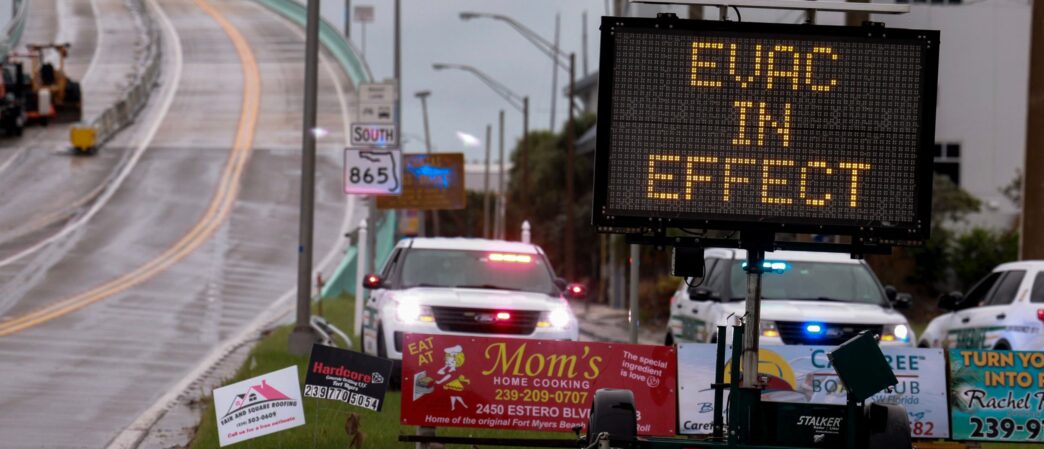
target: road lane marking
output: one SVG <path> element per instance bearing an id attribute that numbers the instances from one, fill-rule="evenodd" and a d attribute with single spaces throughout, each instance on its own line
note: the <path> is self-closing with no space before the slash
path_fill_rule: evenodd
<path id="1" fill-rule="evenodd" d="M 238 193 L 240 179 L 251 152 L 260 106 L 260 72 L 255 58 L 246 41 L 234 26 L 215 8 L 205 0 L 195 0 L 196 5 L 213 18 L 229 37 L 240 59 L 243 70 L 243 96 L 239 121 L 232 150 L 222 172 L 218 187 L 205 214 L 190 231 L 164 253 L 133 271 L 86 292 L 15 318 L 0 324 L 0 337 L 13 334 L 76 311 L 147 281 L 186 257 L 208 240 L 224 222 L 231 211 Z M 154 0 L 149 1 L 160 14 L 165 27 L 173 31 L 173 26 Z"/>
<path id="2" fill-rule="evenodd" d="M 191 388 L 213 367 L 242 345 L 249 343 L 260 330 L 270 326 L 289 314 L 293 309 L 296 288 L 291 288 L 270 305 L 235 336 L 229 339 L 213 350 L 188 374 L 182 377 L 177 383 L 140 415 L 109 444 L 107 449 L 134 449 L 155 424 L 175 403 L 180 396 Z M 329 266 L 342 254 L 342 249 L 350 243 L 346 233 L 350 228 L 358 223 L 354 214 L 358 206 L 356 195 L 347 197 L 345 211 L 336 242 L 313 270 L 317 273 Z M 346 143 L 350 132 L 349 111 L 340 79 L 325 56 L 320 53 L 320 60 L 333 82 L 341 110 L 344 139 Z M 280 20 L 303 41 L 305 36 L 297 25 L 280 16 Z M 277 15 L 255 4 L 257 8 L 267 11 L 271 14 Z"/>

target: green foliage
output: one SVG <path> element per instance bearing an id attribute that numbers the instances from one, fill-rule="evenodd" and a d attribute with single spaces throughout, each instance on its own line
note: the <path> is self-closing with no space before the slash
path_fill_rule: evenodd
<path id="1" fill-rule="evenodd" d="M 532 225 L 532 240 L 545 250 L 552 264 L 560 273 L 564 273 L 566 226 L 566 207 L 573 207 L 577 279 L 592 278 L 597 264 L 596 258 L 597 238 L 593 228 L 590 224 L 593 180 L 593 155 L 576 155 L 574 159 L 574 181 L 575 201 L 571 206 L 566 204 L 567 139 L 565 133 L 555 133 L 543 130 L 530 132 L 528 164 L 529 192 L 525 191 L 523 184 L 523 163 L 522 140 L 517 141 L 512 154 L 512 166 L 508 187 L 508 208 L 507 213 L 508 239 L 518 238 L 520 222 L 528 219 Z M 576 139 L 583 134 L 596 123 L 595 115 L 585 115 L 576 118 Z"/>
<path id="2" fill-rule="evenodd" d="M 946 221 L 962 221 L 968 214 L 978 212 L 981 206 L 980 200 L 959 187 L 947 176 L 935 175 L 933 182 L 932 217 L 933 226 L 940 226 Z"/>
<path id="3" fill-rule="evenodd" d="M 954 272 L 962 290 L 966 288 L 987 274 L 999 264 L 1012 261 L 1018 259 L 1018 249 L 1019 239 L 1016 232 L 1000 232 L 979 228 L 975 228 L 970 231 L 957 237 L 953 244 L 951 258 Z"/>
<path id="4" fill-rule="evenodd" d="M 927 286 L 936 292 L 966 288 L 990 271 L 997 265 L 1017 258 L 1018 236 L 1016 232 L 1001 232 L 976 227 L 962 233 L 958 233 L 943 225 L 963 221 L 968 214 L 978 212 L 981 204 L 979 200 L 956 185 L 948 177 L 936 175 L 933 187 L 932 236 L 923 246 L 909 249 L 909 253 L 915 260 L 915 268 L 908 280 L 913 283 Z"/>

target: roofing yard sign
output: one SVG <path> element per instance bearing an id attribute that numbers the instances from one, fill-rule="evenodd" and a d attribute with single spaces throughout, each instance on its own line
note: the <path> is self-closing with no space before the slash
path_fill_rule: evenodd
<path id="1" fill-rule="evenodd" d="M 674 435 L 676 428 L 676 361 L 673 347 L 505 338 L 485 338 L 444 335 L 406 334 L 403 345 L 402 425 L 469 427 L 565 432 L 586 424 L 595 391 L 602 388 L 630 389 L 634 393 L 639 435 Z"/>
<path id="2" fill-rule="evenodd" d="M 220 446 L 224 446 L 299 426 L 305 423 L 297 371 L 297 366 L 290 366 L 279 370 L 216 389 L 213 392 Z"/>

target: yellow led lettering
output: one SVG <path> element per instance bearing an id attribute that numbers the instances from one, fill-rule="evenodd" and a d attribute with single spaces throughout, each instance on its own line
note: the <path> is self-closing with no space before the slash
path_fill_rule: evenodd
<path id="1" fill-rule="evenodd" d="M 755 46 L 754 70 L 751 75 L 744 76 L 737 74 L 736 66 L 737 56 L 737 45 L 734 43 L 730 45 L 728 69 L 729 75 L 733 77 L 735 81 L 739 83 L 742 88 L 747 88 L 750 83 L 751 85 L 760 74 L 761 68 L 762 46 L 759 44 Z"/>
<path id="2" fill-rule="evenodd" d="M 772 51 L 768 52 L 767 60 L 766 89 L 772 90 L 774 83 L 774 78 L 791 78 L 791 90 L 798 90 L 801 66 L 801 54 L 795 51 L 794 46 L 784 45 L 775 45 Z M 789 71 L 783 70 L 777 70 L 777 66 L 776 59 L 778 54 L 780 61 L 780 66 L 785 67 L 786 63 L 782 54 L 786 52 L 791 53 L 792 64 Z"/>
<path id="3" fill-rule="evenodd" d="M 768 204 L 791 205 L 794 201 L 790 198 L 769 197 L 769 186 L 776 185 L 788 185 L 788 180 L 781 178 L 771 178 L 769 175 L 769 168 L 773 166 L 788 167 L 792 167 L 796 164 L 791 160 L 763 160 L 762 166 L 761 202 Z"/>
<path id="4" fill-rule="evenodd" d="M 825 206 L 826 202 L 832 199 L 832 195 L 829 193 L 825 193 L 823 199 L 809 198 L 807 196 L 807 172 L 808 168 L 816 168 L 823 169 L 827 175 L 833 175 L 833 170 L 827 166 L 827 162 L 817 161 L 807 162 L 807 166 L 801 168 L 799 191 L 800 198 L 804 200 L 806 205 L 815 206 Z"/>
<path id="5" fill-rule="evenodd" d="M 751 140 L 745 136 L 746 127 L 747 120 L 746 120 L 748 108 L 752 108 L 754 105 L 752 101 L 734 101 L 734 107 L 739 108 L 739 134 L 737 138 L 732 139 L 732 145 L 751 145 Z"/>
<path id="6" fill-rule="evenodd" d="M 850 187 L 850 207 L 854 208 L 857 207 L 858 197 L 858 188 L 859 172 L 872 169 L 871 168 L 870 164 L 860 163 L 849 163 L 843 162 L 839 164 L 839 168 L 852 171 Z"/>
<path id="7" fill-rule="evenodd" d="M 675 178 L 672 174 L 660 173 L 655 173 L 655 162 L 678 162 L 681 160 L 680 156 L 650 154 L 648 164 L 648 183 L 647 194 L 648 198 L 657 199 L 668 199 L 677 200 L 679 196 L 677 193 L 655 192 L 654 185 L 656 181 L 671 181 Z"/>
<path id="8" fill-rule="evenodd" d="M 701 163 L 708 163 L 715 164 L 719 161 L 717 157 L 709 156 L 691 156 L 687 158 L 686 169 L 685 195 L 684 198 L 689 201 L 692 197 L 692 186 L 693 182 L 711 182 L 712 176 L 697 174 L 693 171 L 694 164 Z"/>
<path id="9" fill-rule="evenodd" d="M 692 62 L 691 85 L 695 87 L 722 87 L 722 81 L 706 80 L 699 79 L 697 75 L 697 69 L 703 68 L 712 69 L 717 67 L 717 62 L 701 60 L 698 57 L 700 49 L 712 49 L 720 50 L 724 49 L 724 44 L 719 42 L 693 42 L 692 47 Z"/>
<path id="10" fill-rule="evenodd" d="M 773 128 L 777 134 L 781 136 L 783 147 L 789 147 L 791 107 L 790 103 L 784 103 L 784 113 L 782 123 L 775 121 L 772 116 L 767 113 L 766 102 L 759 102 L 759 108 L 757 128 L 757 145 L 762 146 L 764 142 L 765 129 L 767 125 Z M 744 123 L 741 119 L 741 128 Z M 734 138 L 734 144 L 736 143 Z"/>
<path id="11" fill-rule="evenodd" d="M 816 54 L 820 54 L 829 55 L 832 61 L 838 60 L 838 55 L 833 53 L 831 48 L 827 47 L 814 47 L 812 53 L 807 53 L 805 57 L 805 84 L 809 86 L 812 91 L 821 92 L 829 92 L 832 87 L 837 85 L 837 79 L 830 79 L 828 85 L 821 85 L 813 84 L 813 56 Z"/>
<path id="12" fill-rule="evenodd" d="M 751 181 L 746 177 L 737 177 L 731 176 L 731 169 L 733 164 L 756 165 L 756 160 L 751 158 L 724 158 L 724 174 L 723 201 L 728 202 L 730 198 L 730 185 L 736 183 L 748 183 Z"/>

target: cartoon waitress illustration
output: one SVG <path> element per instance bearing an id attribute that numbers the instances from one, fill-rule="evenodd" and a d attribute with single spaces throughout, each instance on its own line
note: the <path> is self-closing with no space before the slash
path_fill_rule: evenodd
<path id="1" fill-rule="evenodd" d="M 444 376 L 434 382 L 437 384 L 442 385 L 443 389 L 452 392 L 462 392 L 465 384 L 469 384 L 471 381 L 461 374 L 454 376 L 455 371 L 464 364 L 465 360 L 463 349 L 459 344 L 445 349 L 445 365 L 437 371 L 437 375 Z M 455 410 L 457 402 L 464 408 L 468 408 L 461 396 L 451 394 L 451 411 Z"/>

